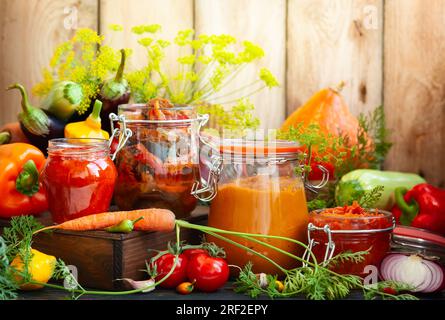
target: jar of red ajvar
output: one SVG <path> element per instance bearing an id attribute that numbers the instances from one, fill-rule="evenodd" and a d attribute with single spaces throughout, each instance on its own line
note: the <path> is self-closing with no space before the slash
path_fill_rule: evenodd
<path id="1" fill-rule="evenodd" d="M 386 211 L 374 209 L 363 209 L 355 203 L 351 206 L 348 206 L 318 210 L 314 211 L 309 214 L 308 237 L 309 248 L 315 256 L 318 263 L 328 264 L 332 270 L 342 274 L 351 274 L 363 276 L 371 272 L 365 268 L 368 266 L 378 266 L 385 255 L 390 251 L 391 235 L 395 225 L 395 221 L 391 213 Z M 362 251 L 370 251 L 364 257 L 363 261 L 356 263 L 349 261 L 345 261 L 334 264 L 329 264 L 331 258 L 339 253 L 348 252 L 359 252 Z M 307 251 L 304 256 L 307 260 L 310 257 Z"/>
<path id="2" fill-rule="evenodd" d="M 54 222 L 60 223 L 87 215 L 108 211 L 113 194 L 117 173 L 116 169 L 109 155 L 109 140 L 97 139 L 83 139 L 55 139 L 49 141 L 48 154 L 48 159 L 42 174 L 43 182 L 46 189 L 50 212 Z"/>

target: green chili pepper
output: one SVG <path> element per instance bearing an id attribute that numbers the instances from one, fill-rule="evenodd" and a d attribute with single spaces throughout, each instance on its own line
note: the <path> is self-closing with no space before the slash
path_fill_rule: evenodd
<path id="1" fill-rule="evenodd" d="M 133 231 L 134 227 L 135 224 L 139 221 L 143 219 L 143 217 L 140 217 L 139 219 L 133 220 L 126 219 L 120 222 L 119 224 L 106 228 L 105 231 L 112 233 L 130 233 Z"/>

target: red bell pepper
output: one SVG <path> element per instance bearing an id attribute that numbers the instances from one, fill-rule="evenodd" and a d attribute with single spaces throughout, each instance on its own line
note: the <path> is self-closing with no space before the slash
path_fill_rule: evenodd
<path id="1" fill-rule="evenodd" d="M 445 234 L 445 190 L 444 190 L 425 183 L 414 186 L 409 192 L 406 188 L 396 188 L 395 193 L 395 199 L 396 203 L 392 210 L 392 212 L 398 223 L 435 232 L 442 234 Z"/>

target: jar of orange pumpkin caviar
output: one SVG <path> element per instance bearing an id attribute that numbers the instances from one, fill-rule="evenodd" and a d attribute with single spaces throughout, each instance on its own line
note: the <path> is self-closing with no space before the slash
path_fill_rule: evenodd
<path id="1" fill-rule="evenodd" d="M 212 155 L 210 172 L 206 181 L 202 182 L 201 188 L 196 187 L 193 192 L 199 199 L 211 202 L 208 222 L 208 226 L 231 231 L 288 237 L 306 243 L 307 237 L 308 212 L 305 193 L 305 184 L 301 174 L 296 168 L 300 167 L 299 156 L 299 144 L 288 141 L 259 141 L 223 140 L 216 155 Z M 225 249 L 228 263 L 242 267 L 249 262 L 253 262 L 253 271 L 271 274 L 279 273 L 279 269 L 269 262 L 243 249 L 216 238 L 209 237 L 210 241 L 214 242 Z M 266 256 L 284 268 L 290 268 L 295 266 L 295 260 L 263 245 L 235 236 L 223 235 L 231 240 L 256 251 Z M 302 254 L 301 247 L 288 241 L 266 238 L 261 238 L 261 240 L 286 251 L 298 255 Z M 321 185 L 311 187 L 314 189 L 320 188 L 328 178 L 327 175 Z"/>

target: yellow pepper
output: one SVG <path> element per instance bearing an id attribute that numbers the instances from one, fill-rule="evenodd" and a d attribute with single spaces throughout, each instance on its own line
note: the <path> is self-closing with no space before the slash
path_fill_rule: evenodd
<path id="1" fill-rule="evenodd" d="M 101 123 L 100 114 L 102 107 L 102 101 L 96 100 L 92 113 L 89 116 L 85 121 L 78 122 L 67 124 L 65 128 L 65 138 L 90 138 L 109 139 L 109 133 L 101 129 Z"/>
<path id="2" fill-rule="evenodd" d="M 31 249 L 32 256 L 31 260 L 28 265 L 28 272 L 30 273 L 32 280 L 37 282 L 46 283 L 50 280 L 53 274 L 55 268 L 56 262 L 56 258 L 53 256 L 45 254 L 37 250 Z M 23 283 L 23 277 L 17 273 L 16 280 L 19 285 L 21 290 L 35 290 L 39 289 L 43 287 L 43 285 L 34 284 L 30 283 Z M 12 267 L 19 273 L 23 271 L 24 265 L 21 257 L 18 254 L 13 260 L 10 265 Z"/>

